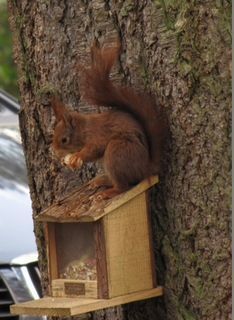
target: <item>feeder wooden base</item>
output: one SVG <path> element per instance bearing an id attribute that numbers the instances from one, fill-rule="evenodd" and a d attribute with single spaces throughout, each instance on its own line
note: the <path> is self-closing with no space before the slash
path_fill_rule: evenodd
<path id="1" fill-rule="evenodd" d="M 44 316 L 42 315 L 51 316 L 73 316 L 82 314 L 93 311 L 107 308 L 136 301 L 147 299 L 163 295 L 163 287 L 157 287 L 157 288 L 129 294 L 109 299 L 99 299 L 77 298 L 57 298 L 48 297 L 19 304 L 11 305 L 11 313 L 17 315 L 24 315 Z"/>

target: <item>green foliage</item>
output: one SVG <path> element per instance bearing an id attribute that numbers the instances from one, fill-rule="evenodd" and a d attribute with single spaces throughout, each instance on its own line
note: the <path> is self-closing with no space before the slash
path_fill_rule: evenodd
<path id="1" fill-rule="evenodd" d="M 12 37 L 8 22 L 7 6 L 5 1 L 0 1 L 0 87 L 15 96 L 18 96 L 17 80 L 17 76 L 16 67 L 13 60 L 12 45 Z"/>

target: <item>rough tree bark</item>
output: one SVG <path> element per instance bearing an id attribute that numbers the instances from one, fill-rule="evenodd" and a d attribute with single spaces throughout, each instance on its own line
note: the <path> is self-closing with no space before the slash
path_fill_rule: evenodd
<path id="1" fill-rule="evenodd" d="M 43 209 L 71 190 L 76 185 L 90 178 L 96 170 L 92 165 L 76 175 L 61 167 L 52 156 L 50 147 L 54 118 L 46 97 L 47 92 L 55 89 L 60 92 L 65 102 L 75 109 L 90 111 L 90 107 L 80 103 L 76 64 L 85 61 L 91 43 L 94 38 L 104 39 L 119 35 L 122 41 L 123 49 L 116 78 L 139 88 L 158 93 L 168 114 L 171 136 L 160 187 L 156 190 L 152 200 L 154 237 L 158 276 L 161 284 L 166 287 L 164 299 L 155 299 L 88 315 L 91 319 L 145 319 L 226 320 L 231 319 L 230 284 L 231 273 L 230 246 L 230 108 L 231 87 L 230 83 L 231 55 L 231 0 L 207 0 L 197 1 L 181 0 L 129 1 L 95 0 L 39 0 L 8 0 L 10 20 L 15 40 L 15 57 L 19 71 L 19 84 L 21 96 L 20 124 L 27 165 L 34 217 Z M 39 252 L 39 259 L 45 293 L 47 289 L 47 280 L 44 236 L 40 223 L 34 225 Z"/>

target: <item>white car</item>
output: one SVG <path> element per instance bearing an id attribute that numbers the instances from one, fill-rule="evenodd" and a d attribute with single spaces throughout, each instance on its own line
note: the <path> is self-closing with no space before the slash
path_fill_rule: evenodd
<path id="1" fill-rule="evenodd" d="M 40 298 L 42 294 L 41 290 L 40 275 L 37 260 L 37 252 L 33 230 L 31 202 L 27 182 L 25 162 L 20 138 L 18 122 L 18 114 L 19 106 L 16 100 L 1 90 L 0 91 L 0 319 L 45 319 L 45 317 L 40 317 L 14 316 L 10 314 L 10 305 L 12 304 Z"/>

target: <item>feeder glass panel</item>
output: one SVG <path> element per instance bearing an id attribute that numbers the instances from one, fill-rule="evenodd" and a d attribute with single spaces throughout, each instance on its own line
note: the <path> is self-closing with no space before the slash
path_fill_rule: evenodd
<path id="1" fill-rule="evenodd" d="M 97 278 L 96 265 L 95 250 L 94 231 L 93 224 L 89 223 L 57 223 L 55 232 L 56 236 L 57 252 L 58 274 L 60 279 L 92 280 L 96 280 Z"/>

